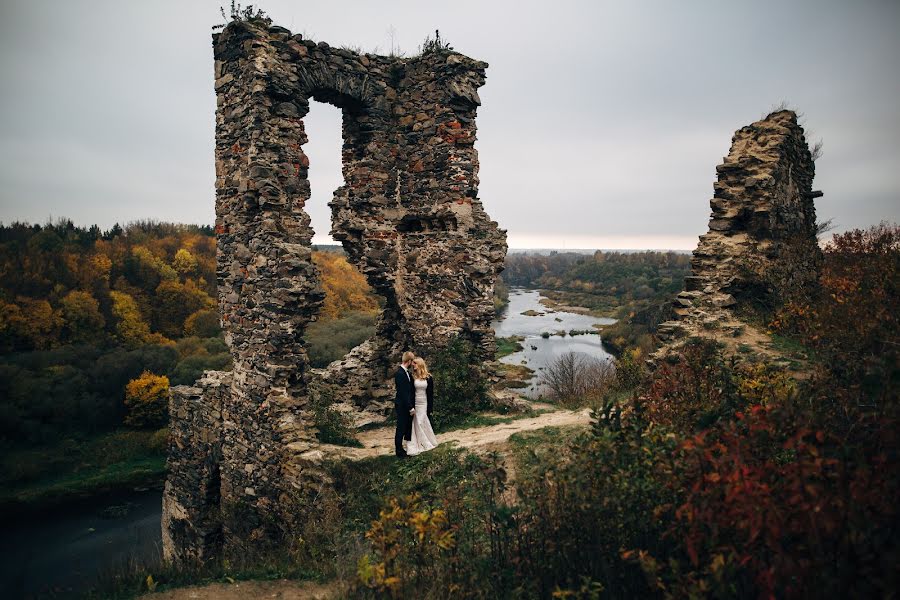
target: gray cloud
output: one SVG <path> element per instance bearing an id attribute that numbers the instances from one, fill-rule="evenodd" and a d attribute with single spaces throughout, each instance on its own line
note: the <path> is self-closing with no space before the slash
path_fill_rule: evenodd
<path id="1" fill-rule="evenodd" d="M 850 3 L 830 1 L 727 3 L 713 1 L 583 2 L 382 2 L 302 3 L 272 0 L 262 5 L 278 24 L 331 43 L 389 50 L 388 28 L 395 30 L 395 44 L 410 53 L 436 27 L 460 51 L 490 63 L 478 124 L 482 198 L 489 213 L 508 231 L 512 246 L 691 247 L 706 225 L 716 165 L 727 152 L 734 129 L 758 119 L 783 99 L 802 112 L 811 138 L 825 141 L 825 154 L 817 163 L 816 186 L 826 193 L 817 203 L 820 219 L 833 218 L 839 230 L 900 218 L 899 79 L 893 75 L 900 56 L 900 5 L 888 0 Z M 218 2 L 32 1 L 0 3 L 0 220 L 42 221 L 51 215 L 104 226 L 139 218 L 212 223 L 214 108 L 210 25 L 221 21 Z M 327 200 L 340 182 L 339 117 L 332 107 L 314 105 L 307 121 L 313 197 L 308 205 L 318 237 L 328 231 Z"/>

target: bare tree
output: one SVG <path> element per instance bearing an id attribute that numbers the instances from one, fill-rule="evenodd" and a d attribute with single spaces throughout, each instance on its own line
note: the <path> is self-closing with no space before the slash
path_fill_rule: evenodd
<path id="1" fill-rule="evenodd" d="M 614 380 L 615 374 L 614 367 L 611 363 L 581 354 L 570 352 L 559 357 L 549 364 L 542 372 L 541 381 L 549 390 L 551 398 L 563 405 L 578 405 L 590 403 L 600 399 Z"/>

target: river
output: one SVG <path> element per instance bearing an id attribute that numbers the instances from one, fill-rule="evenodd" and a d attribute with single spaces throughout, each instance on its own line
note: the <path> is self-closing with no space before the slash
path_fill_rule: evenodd
<path id="1" fill-rule="evenodd" d="M 509 304 L 493 325 L 497 337 L 520 336 L 526 338 L 521 343 L 525 349 L 502 358 L 501 362 L 513 365 L 524 365 L 535 371 L 528 387 L 521 390 L 522 394 L 533 399 L 541 398 L 547 391 L 540 382 L 540 372 L 554 360 L 565 353 L 574 352 L 605 361 L 610 361 L 613 357 L 602 346 L 600 333 L 594 325 L 607 325 L 615 323 L 616 319 L 593 317 L 588 315 L 550 309 L 540 303 L 542 296 L 538 290 L 515 288 L 509 292 Z M 573 336 L 568 334 L 564 337 L 554 334 L 560 331 L 574 331 L 591 331 L 587 334 Z M 550 334 L 548 338 L 541 335 Z"/>
<path id="2" fill-rule="evenodd" d="M 76 597 L 94 585 L 101 576 L 113 574 L 127 564 L 158 564 L 161 556 L 161 491 L 152 489 L 105 495 L 84 503 L 77 503 L 49 511 L 37 518 L 31 517 L 20 524 L 6 523 L 0 545 L 3 559 L 0 563 L 0 598 L 61 598 Z"/>

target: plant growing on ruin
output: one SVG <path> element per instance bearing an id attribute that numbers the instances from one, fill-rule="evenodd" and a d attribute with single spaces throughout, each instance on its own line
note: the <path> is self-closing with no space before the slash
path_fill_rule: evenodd
<path id="1" fill-rule="evenodd" d="M 223 28 L 229 23 L 234 21 L 253 22 L 260 22 L 267 26 L 272 24 L 272 20 L 263 10 L 258 8 L 251 4 L 243 7 L 234 0 L 231 0 L 230 9 L 227 13 L 225 7 L 220 7 L 220 11 L 222 18 L 226 20 L 226 23 L 213 26 L 213 29 L 219 29 Z"/>
<path id="2" fill-rule="evenodd" d="M 441 38 L 439 31 L 436 28 L 433 40 L 429 34 L 419 48 L 419 54 L 422 55 L 433 53 L 450 52 L 455 49 L 445 40 Z"/>
<path id="3" fill-rule="evenodd" d="M 433 420 L 436 428 L 445 429 L 451 424 L 468 414 L 487 408 L 489 403 L 487 396 L 487 383 L 481 368 L 481 361 L 473 345 L 463 338 L 454 338 L 448 346 L 437 353 L 429 362 L 434 379 L 436 399 Z"/>
<path id="4" fill-rule="evenodd" d="M 314 425 L 317 431 L 317 437 L 321 442 L 345 446 L 362 447 L 361 443 L 355 438 L 350 419 L 334 406 L 335 400 L 333 390 L 326 383 L 316 382 L 310 386 L 310 405 L 312 409 Z"/>

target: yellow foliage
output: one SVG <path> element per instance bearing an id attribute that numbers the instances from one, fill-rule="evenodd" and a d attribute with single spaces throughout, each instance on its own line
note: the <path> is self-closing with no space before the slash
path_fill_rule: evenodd
<path id="1" fill-rule="evenodd" d="M 363 586 L 383 592 L 387 592 L 395 598 L 406 585 L 420 577 L 428 577 L 428 570 L 440 561 L 450 559 L 446 553 L 456 547 L 455 526 L 450 525 L 443 510 L 430 510 L 422 506 L 418 495 L 414 494 L 403 498 L 391 498 L 389 506 L 381 510 L 379 516 L 365 536 L 370 540 L 374 557 L 367 554 L 360 559 L 357 566 L 357 581 Z"/>
<path id="2" fill-rule="evenodd" d="M 351 312 L 374 312 L 378 310 L 378 302 L 374 292 L 360 272 L 348 262 L 344 255 L 336 252 L 322 252 L 318 251 L 313 253 L 313 259 L 321 272 L 321 282 L 326 294 L 323 306 L 320 313 L 320 319 L 326 321 L 339 318 Z"/>
<path id="3" fill-rule="evenodd" d="M 154 273 L 164 280 L 173 280 L 177 278 L 176 271 L 163 260 L 155 255 L 152 251 L 143 246 L 134 246 L 131 251 L 132 256 L 136 259 L 141 268 L 150 272 Z"/>
<path id="4" fill-rule="evenodd" d="M 181 248 L 176 253 L 173 262 L 173 267 L 180 275 L 184 276 L 192 274 L 197 270 L 198 264 L 197 260 L 188 250 Z"/>
<path id="5" fill-rule="evenodd" d="M 71 290 L 60 302 L 62 315 L 70 338 L 76 341 L 89 341 L 102 336 L 106 321 L 100 311 L 99 303 L 90 293 L 78 290 Z"/>
<path id="6" fill-rule="evenodd" d="M 765 405 L 776 401 L 783 402 L 796 392 L 796 384 L 787 372 L 771 369 L 762 364 L 743 366 L 738 372 L 738 389 L 741 396 L 747 399 L 752 403 Z"/>
<path id="7" fill-rule="evenodd" d="M 127 348 L 135 348 L 146 343 L 151 343 L 152 339 L 149 326 L 144 320 L 134 299 L 126 293 L 112 290 L 110 296 L 113 302 L 112 311 L 117 320 L 116 331 L 119 338 Z"/>
<path id="8" fill-rule="evenodd" d="M 157 329 L 163 333 L 173 337 L 180 336 L 184 329 L 186 319 L 193 313 L 202 309 L 212 309 L 215 305 L 215 301 L 203 290 L 199 288 L 193 280 L 189 279 L 185 283 L 181 283 L 176 280 L 169 280 L 161 282 L 155 291 L 155 310 Z"/>
<path id="9" fill-rule="evenodd" d="M 125 424 L 132 427 L 158 427 L 166 422 L 169 388 L 169 379 L 165 376 L 155 375 L 145 370 L 139 378 L 130 381 L 126 386 L 125 393 L 125 404 L 128 412 L 124 420 Z"/>
<path id="10" fill-rule="evenodd" d="M 15 303 L 7 303 L 0 301 L 0 336 L 24 339 L 34 348 L 41 349 L 49 348 L 57 340 L 62 321 L 58 311 L 54 311 L 47 300 L 36 300 L 25 297 L 17 297 Z"/>

